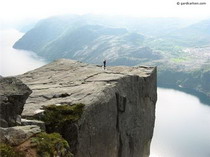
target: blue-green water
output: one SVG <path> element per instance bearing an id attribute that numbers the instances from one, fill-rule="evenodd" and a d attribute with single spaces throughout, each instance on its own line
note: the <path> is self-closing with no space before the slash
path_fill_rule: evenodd
<path id="1" fill-rule="evenodd" d="M 156 106 L 156 121 L 155 125 L 154 134 L 151 146 L 151 153 L 150 157 L 210 157 L 210 106 L 207 105 L 201 102 L 199 98 L 195 96 L 176 90 L 172 89 L 158 88 L 158 100 Z"/>

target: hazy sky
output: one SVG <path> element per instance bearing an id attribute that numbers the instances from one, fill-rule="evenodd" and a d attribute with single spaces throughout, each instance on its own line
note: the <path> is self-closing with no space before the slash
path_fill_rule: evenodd
<path id="1" fill-rule="evenodd" d="M 177 2 L 186 2 L 189 0 L 0 0 L 0 20 L 3 21 L 7 20 L 12 20 L 12 21 L 30 17 L 37 18 L 41 18 L 59 14 L 71 13 L 80 14 L 94 13 L 95 14 L 124 15 L 146 17 L 199 17 L 197 18 L 204 17 L 210 17 L 210 0 L 196 0 L 198 1 L 191 0 L 188 2 L 205 2 L 207 5 L 177 5 Z"/>

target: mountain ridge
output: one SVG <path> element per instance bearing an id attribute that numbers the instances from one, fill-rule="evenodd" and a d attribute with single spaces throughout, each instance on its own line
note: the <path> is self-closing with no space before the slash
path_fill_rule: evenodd
<path id="1" fill-rule="evenodd" d="M 15 43 L 14 48 L 30 50 L 34 50 L 39 55 L 50 61 L 60 58 L 68 58 L 81 61 L 88 63 L 101 64 L 105 58 L 107 61 L 108 65 L 127 65 L 131 66 L 136 65 L 143 65 L 158 66 L 159 72 L 158 70 L 159 83 L 165 82 L 165 84 L 180 86 L 198 91 L 210 96 L 210 89 L 208 85 L 204 85 L 202 81 L 208 79 L 210 68 L 210 50 L 209 52 L 210 42 L 208 32 L 209 20 L 191 23 L 185 24 L 187 23 L 174 24 L 178 22 L 165 18 L 161 24 L 161 19 L 157 19 L 152 24 L 151 19 L 146 19 L 145 25 L 137 20 L 135 25 L 131 24 L 135 23 L 133 19 L 130 19 L 131 23 L 127 23 L 124 17 L 113 22 L 110 18 L 105 19 L 98 17 L 88 16 L 59 17 L 42 20 L 39 25 L 43 26 L 43 30 L 36 27 L 34 29 L 40 31 L 38 37 L 42 37 L 42 40 L 37 40 L 36 37 L 38 33 L 28 32 L 20 40 Z M 158 30 L 166 33 L 155 35 L 154 36 L 153 31 L 158 33 Z M 165 24 L 164 20 L 170 22 L 162 28 L 160 26 Z M 53 24 L 60 29 L 54 28 L 58 31 L 53 32 Z M 138 32 L 146 32 L 147 36 L 141 34 Z M 142 24 L 138 31 L 135 27 Z M 55 21 L 63 21 L 57 25 Z M 33 47 L 38 41 L 38 46 Z M 107 21 L 111 21 L 114 23 L 107 23 Z M 50 39 L 53 35 L 55 36 L 52 40 Z M 175 30 L 170 28 L 175 26 Z M 152 34 L 147 34 L 150 30 Z M 32 35 L 27 38 L 27 34 Z M 169 72 L 171 76 L 165 74 Z M 177 75 L 181 77 L 172 77 Z M 152 26 L 155 30 L 151 30 Z M 189 33 L 185 31 L 189 29 Z M 53 33 L 48 36 L 48 34 Z"/>

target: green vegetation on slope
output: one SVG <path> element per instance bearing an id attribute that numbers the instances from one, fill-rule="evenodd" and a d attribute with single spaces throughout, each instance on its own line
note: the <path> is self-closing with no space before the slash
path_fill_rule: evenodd
<path id="1" fill-rule="evenodd" d="M 80 119 L 81 116 L 83 112 L 84 104 L 75 104 L 73 105 L 63 105 L 57 106 L 55 105 L 45 106 L 42 108 L 46 111 L 44 111 L 44 115 L 42 118 L 42 119 L 45 123 L 46 127 L 49 133 L 50 132 L 54 132 L 57 130 L 62 130 L 63 128 L 66 124 L 69 125 L 74 122 L 75 122 Z"/>
<path id="2" fill-rule="evenodd" d="M 31 142 L 34 147 L 36 147 L 37 151 L 37 154 L 41 157 L 52 157 L 56 156 L 63 157 L 73 157 L 73 155 L 69 150 L 69 146 L 66 140 L 63 139 L 60 134 L 56 133 L 54 133 L 48 134 L 43 132 L 36 135 L 36 136 L 31 138 Z"/>
<path id="3" fill-rule="evenodd" d="M 0 156 L 3 157 L 23 157 L 26 155 L 22 152 L 18 151 L 14 148 L 6 144 L 2 143 L 0 143 Z"/>
<path id="4" fill-rule="evenodd" d="M 53 133 L 56 132 L 62 135 L 63 138 L 68 142 L 70 146 L 70 150 L 73 154 L 75 153 L 77 149 L 78 131 L 77 121 L 80 119 L 85 105 L 83 104 L 78 104 L 68 105 L 66 104 L 58 106 L 54 105 L 52 105 L 43 107 L 44 111 L 44 115 L 42 119 L 45 123 L 46 127 L 46 131 L 49 133 Z"/>

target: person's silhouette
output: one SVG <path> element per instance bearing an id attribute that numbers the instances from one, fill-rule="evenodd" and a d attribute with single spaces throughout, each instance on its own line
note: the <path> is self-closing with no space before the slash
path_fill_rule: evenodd
<path id="1" fill-rule="evenodd" d="M 106 60 L 104 60 L 103 63 L 104 71 L 106 68 Z"/>

